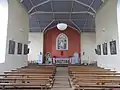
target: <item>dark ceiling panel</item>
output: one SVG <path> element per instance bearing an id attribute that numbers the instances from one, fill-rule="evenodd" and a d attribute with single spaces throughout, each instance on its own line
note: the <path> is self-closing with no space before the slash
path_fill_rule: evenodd
<path id="1" fill-rule="evenodd" d="M 86 20 L 85 24 L 84 22 L 84 28 L 83 26 L 82 30 L 95 30 L 95 25 L 94 20 Z"/>
<path id="2" fill-rule="evenodd" d="M 50 3 L 46 3 L 42 5 L 35 8 L 37 11 L 41 11 L 48 12 L 52 12 L 51 3 L 49 2 Z"/>
<path id="3" fill-rule="evenodd" d="M 46 29 L 46 30 L 53 27 L 57 25 L 58 22 L 56 21 L 52 22 Z"/>
<path id="4" fill-rule="evenodd" d="M 74 4 L 73 11 L 76 12 L 84 11 L 88 11 L 88 7 L 83 7 L 85 6 L 78 4 L 80 3 L 75 2 Z"/>
<path id="5" fill-rule="evenodd" d="M 28 0 L 23 0 L 23 2 L 22 2 L 24 6 L 25 6 L 28 11 L 33 7 L 30 1 Z"/>
<path id="6" fill-rule="evenodd" d="M 93 8 L 97 11 L 103 3 L 102 0 L 95 0 L 91 7 Z"/>
<path id="7" fill-rule="evenodd" d="M 29 25 L 32 27 L 40 27 L 39 21 L 34 20 L 30 20 Z"/>
<path id="8" fill-rule="evenodd" d="M 87 13 L 83 13 L 79 14 L 72 14 L 71 19 L 83 19 L 81 20 L 86 19 L 91 19 L 95 18 L 91 15 Z"/>
<path id="9" fill-rule="evenodd" d="M 57 14 L 53 15 L 55 16 L 55 19 L 69 19 L 69 13 L 67 14 Z"/>
<path id="10" fill-rule="evenodd" d="M 90 5 L 93 0 L 77 0 L 88 5 Z"/>
<path id="11" fill-rule="evenodd" d="M 33 4 L 33 5 L 37 5 L 44 2 L 45 1 L 47 0 L 31 0 Z"/>
<path id="12" fill-rule="evenodd" d="M 84 27 L 84 24 L 86 20 L 73 20 L 74 23 L 80 28 Z"/>
<path id="13" fill-rule="evenodd" d="M 38 10 L 34 9 L 29 13 L 31 14 L 37 11 Z"/>
<path id="14" fill-rule="evenodd" d="M 71 10 L 72 5 L 72 1 L 54 1 L 53 4 L 54 12 L 70 12 Z"/>
<path id="15" fill-rule="evenodd" d="M 44 21 L 45 20 L 53 20 L 53 18 L 52 14 L 48 14 L 47 12 L 47 14 L 43 13 L 39 14 L 32 15 L 32 17 L 34 17 L 38 20 Z"/>
<path id="16" fill-rule="evenodd" d="M 42 30 L 47 29 L 57 25 L 59 22 L 65 23 L 72 27 L 76 28 L 77 30 L 81 30 L 86 32 L 90 31 L 95 31 L 95 18 L 96 12 L 100 7 L 103 3 L 102 0 L 75 0 L 77 1 L 69 0 L 23 0 L 23 2 L 21 2 L 25 7 L 28 11 L 30 15 L 30 31 L 44 31 Z M 40 5 L 36 7 L 35 7 L 36 5 Z M 33 8 L 34 7 L 36 8 Z M 31 9 L 32 8 L 34 9 Z"/>
<path id="17" fill-rule="evenodd" d="M 41 28 L 30 28 L 30 32 L 40 32 L 41 30 Z"/>
<path id="18" fill-rule="evenodd" d="M 48 26 L 52 21 L 47 21 L 43 22 L 40 22 L 40 26 L 42 29 L 43 30 L 47 28 Z"/>

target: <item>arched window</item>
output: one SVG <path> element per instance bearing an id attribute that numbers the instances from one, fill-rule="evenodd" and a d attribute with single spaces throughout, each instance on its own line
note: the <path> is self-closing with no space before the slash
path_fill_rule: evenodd
<path id="1" fill-rule="evenodd" d="M 68 50 L 68 37 L 63 33 L 62 33 L 58 35 L 56 39 L 56 50 Z"/>

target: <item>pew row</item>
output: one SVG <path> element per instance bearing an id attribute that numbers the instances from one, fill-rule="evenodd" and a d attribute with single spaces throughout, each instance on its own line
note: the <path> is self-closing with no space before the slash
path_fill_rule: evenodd
<path id="1" fill-rule="evenodd" d="M 25 89 L 29 88 L 27 89 L 49 89 L 53 86 L 54 80 L 54 76 L 56 71 L 56 67 L 54 66 L 41 66 L 39 67 L 32 67 L 18 68 L 14 70 L 9 71 L 5 71 L 4 74 L 0 74 L 0 88 L 4 90 L 5 89 L 16 89 L 18 88 Z"/>
<path id="2" fill-rule="evenodd" d="M 74 85 L 75 90 L 104 90 L 102 89 L 106 90 L 110 90 L 114 88 L 119 88 L 120 90 L 120 73 L 118 73 L 115 71 L 111 71 L 110 69 L 106 69 L 98 67 L 86 66 L 69 66 L 68 69 L 69 71 L 68 72 L 70 76 L 73 87 Z"/>

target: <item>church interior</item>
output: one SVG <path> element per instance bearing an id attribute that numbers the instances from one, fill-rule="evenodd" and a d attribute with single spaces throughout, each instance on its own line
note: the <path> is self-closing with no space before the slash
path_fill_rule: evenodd
<path id="1" fill-rule="evenodd" d="M 1 40 L 0 47 L 0 90 L 120 90 L 120 0 L 0 0 L 0 25 L 1 29 L 0 42 Z"/>

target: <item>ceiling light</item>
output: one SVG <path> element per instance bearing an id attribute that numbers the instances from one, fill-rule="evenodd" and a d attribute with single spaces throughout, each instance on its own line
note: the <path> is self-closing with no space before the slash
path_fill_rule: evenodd
<path id="1" fill-rule="evenodd" d="M 63 31 L 64 30 L 67 28 L 67 24 L 63 23 L 58 23 L 57 26 L 58 29 Z"/>

